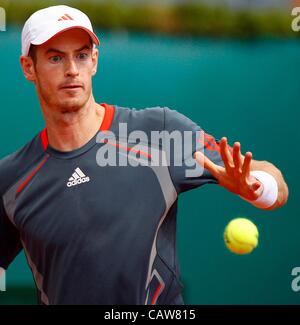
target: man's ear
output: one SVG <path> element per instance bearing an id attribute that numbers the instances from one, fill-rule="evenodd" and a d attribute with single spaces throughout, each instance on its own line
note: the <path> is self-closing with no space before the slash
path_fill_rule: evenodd
<path id="1" fill-rule="evenodd" d="M 92 76 L 94 76 L 95 75 L 97 71 L 98 61 L 98 56 L 99 52 L 97 48 L 93 48 L 92 51 L 92 61 L 93 65 L 92 72 Z"/>
<path id="2" fill-rule="evenodd" d="M 35 68 L 34 63 L 31 57 L 27 56 L 21 56 L 20 58 L 20 62 L 23 72 L 24 75 L 27 80 L 34 82 L 36 79 Z"/>

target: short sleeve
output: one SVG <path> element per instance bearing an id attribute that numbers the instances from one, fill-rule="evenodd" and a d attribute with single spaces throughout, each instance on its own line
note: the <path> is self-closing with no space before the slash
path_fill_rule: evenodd
<path id="1" fill-rule="evenodd" d="M 182 114 L 174 110 L 165 107 L 165 130 L 171 134 L 180 134 L 182 139 L 182 145 L 180 146 L 178 142 L 170 147 L 169 158 L 169 168 L 172 179 L 178 193 L 184 192 L 191 189 L 201 186 L 208 183 L 219 184 L 215 178 L 210 172 L 199 165 L 193 157 L 195 152 L 200 150 L 214 163 L 220 166 L 224 166 L 220 153 L 219 140 L 217 140 L 211 135 L 207 133 L 198 125 Z M 232 147 L 228 146 L 231 152 Z"/>
<path id="2" fill-rule="evenodd" d="M 15 226 L 11 222 L 7 216 L 3 205 L 3 201 L 1 197 L 0 204 L 0 267 L 6 269 L 22 249 L 22 246 L 19 233 Z"/>

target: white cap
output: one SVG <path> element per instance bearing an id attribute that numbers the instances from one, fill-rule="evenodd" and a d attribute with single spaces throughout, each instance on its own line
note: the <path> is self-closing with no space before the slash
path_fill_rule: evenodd
<path id="1" fill-rule="evenodd" d="M 92 40 L 96 45 L 100 44 L 99 40 L 93 31 L 92 25 L 88 16 L 79 10 L 65 5 L 58 5 L 39 10 L 32 14 L 26 22 L 22 31 L 22 55 L 28 55 L 31 44 L 36 45 L 41 45 L 57 34 L 72 28 L 80 28 L 88 32 Z"/>

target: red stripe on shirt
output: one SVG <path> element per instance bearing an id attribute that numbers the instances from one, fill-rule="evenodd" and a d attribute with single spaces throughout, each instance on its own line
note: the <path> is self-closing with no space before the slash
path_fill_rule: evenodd
<path id="1" fill-rule="evenodd" d="M 111 105 L 104 103 L 102 103 L 101 106 L 103 106 L 105 109 L 105 113 L 100 129 L 100 131 L 105 131 L 109 130 L 110 127 L 112 123 L 114 117 L 115 107 Z"/>
<path id="2" fill-rule="evenodd" d="M 155 304 L 158 297 L 158 295 L 160 292 L 163 285 L 161 284 L 159 284 L 158 288 L 157 288 L 155 293 L 152 299 L 151 304 L 152 305 L 154 305 Z"/>
<path id="3" fill-rule="evenodd" d="M 49 156 L 45 157 L 44 159 L 33 171 L 25 180 L 18 188 L 16 191 L 16 194 L 19 194 L 24 188 L 28 183 L 34 176 L 44 164 L 47 160 Z"/>

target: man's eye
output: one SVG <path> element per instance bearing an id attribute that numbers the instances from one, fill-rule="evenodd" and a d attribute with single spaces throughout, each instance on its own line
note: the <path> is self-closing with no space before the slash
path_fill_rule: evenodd
<path id="1" fill-rule="evenodd" d="M 50 61 L 52 61 L 54 63 L 60 62 L 62 58 L 60 57 L 62 56 L 52 56 L 54 57 L 50 57 Z"/>
<path id="2" fill-rule="evenodd" d="M 87 53 L 79 53 L 78 56 L 79 59 L 82 60 L 87 59 L 88 55 Z"/>

